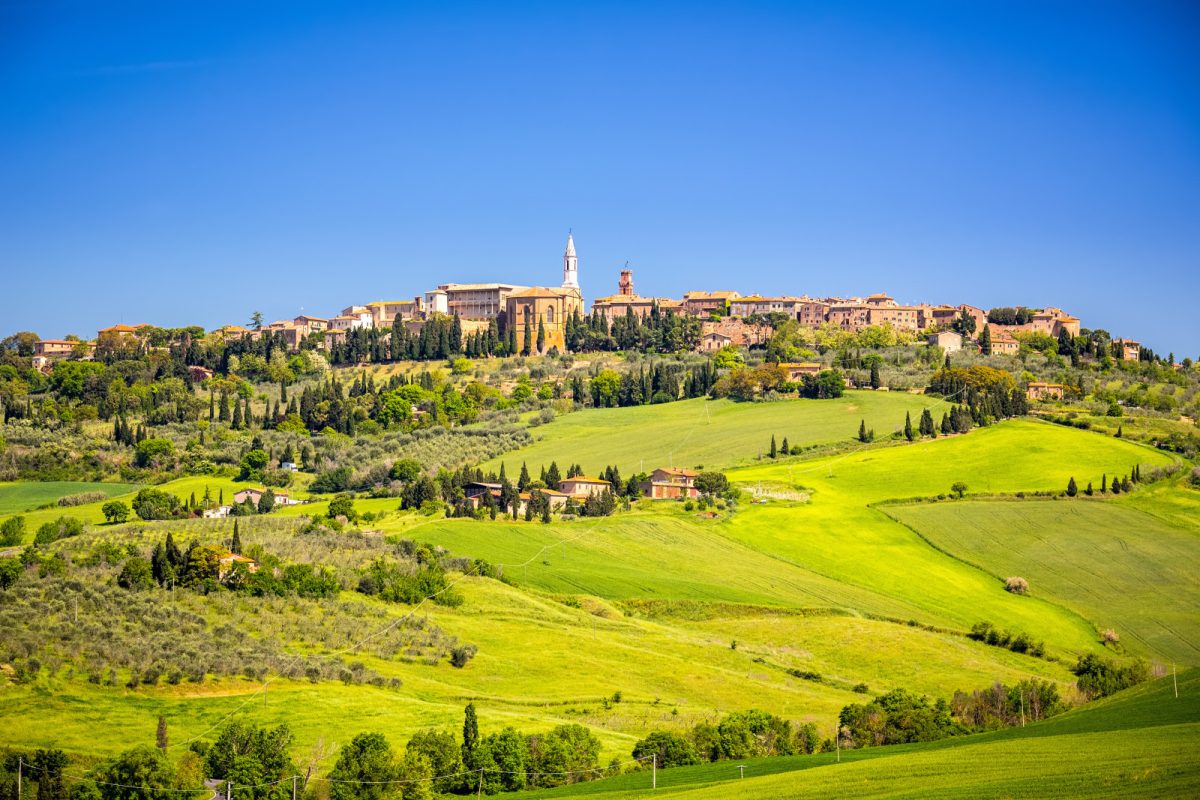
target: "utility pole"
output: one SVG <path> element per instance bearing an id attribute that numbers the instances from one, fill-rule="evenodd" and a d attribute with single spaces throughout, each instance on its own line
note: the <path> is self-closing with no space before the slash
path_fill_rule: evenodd
<path id="1" fill-rule="evenodd" d="M 1021 691 L 1020 694 L 1021 721 L 1021 728 L 1025 727 L 1024 701 L 1023 691 Z"/>
<path id="2" fill-rule="evenodd" d="M 837 763 L 840 763 L 840 737 L 841 733 L 840 728 L 840 718 L 838 725 L 835 731 L 835 739 L 836 759 Z"/>
<path id="3" fill-rule="evenodd" d="M 1177 677 L 1176 666 L 1173 661 L 1172 666 L 1173 681 L 1175 698 L 1178 699 L 1178 690 Z"/>
<path id="4" fill-rule="evenodd" d="M 744 779 L 744 772 L 745 766 L 743 765 L 738 765 L 738 768 L 740 772 L 740 776 L 739 774 L 740 779 Z"/>
<path id="5" fill-rule="evenodd" d="M 477 791 L 477 798 L 481 797 L 482 793 L 482 785 L 484 774 L 484 768 L 480 768 L 480 773 L 478 786 Z"/>
<path id="6" fill-rule="evenodd" d="M 297 790 L 297 778 L 299 777 L 294 775 L 292 781 L 292 800 L 296 800 Z"/>
<path id="7" fill-rule="evenodd" d="M 226 800 L 232 800 L 232 781 L 227 780 L 227 789 Z"/>
<path id="8" fill-rule="evenodd" d="M 22 800 L 22 782 L 23 762 L 22 757 L 18 757 L 18 774 L 17 797 L 18 800 Z"/>
<path id="9" fill-rule="evenodd" d="M 652 789 L 656 789 L 657 785 L 657 754 L 652 754 Z"/>

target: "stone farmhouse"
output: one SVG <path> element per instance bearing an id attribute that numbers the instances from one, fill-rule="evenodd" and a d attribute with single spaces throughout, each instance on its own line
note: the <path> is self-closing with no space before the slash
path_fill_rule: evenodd
<path id="1" fill-rule="evenodd" d="M 1064 385 L 1044 382 L 1030 382 L 1027 387 L 1026 395 L 1028 400 L 1032 401 L 1053 400 L 1061 400 L 1064 395 Z"/>
<path id="2" fill-rule="evenodd" d="M 693 499 L 698 498 L 700 493 L 695 484 L 695 479 L 699 473 L 691 470 L 671 467 L 654 469 L 648 480 L 641 484 L 643 496 L 652 499 Z"/>

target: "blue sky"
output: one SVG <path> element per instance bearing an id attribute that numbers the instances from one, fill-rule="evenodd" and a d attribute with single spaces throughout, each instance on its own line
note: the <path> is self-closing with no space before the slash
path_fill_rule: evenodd
<path id="1" fill-rule="evenodd" d="M 45 336 L 84 334 L 120 320 L 164 325 L 242 323 L 258 308 L 270 319 L 335 312 L 349 303 L 409 297 L 445 280 L 558 283 L 565 232 L 574 228 L 586 297 L 614 293 L 618 271 L 629 260 L 639 293 L 672 295 L 698 288 L 820 295 L 889 292 L 903 301 L 1059 305 L 1081 316 L 1085 325 L 1140 339 L 1158 351 L 1200 356 L 1200 329 L 1194 310 L 1200 276 L 1200 13 L 1186 3 L 669 3 L 90 3 L 0 2 L 0 333 L 29 328 Z"/>

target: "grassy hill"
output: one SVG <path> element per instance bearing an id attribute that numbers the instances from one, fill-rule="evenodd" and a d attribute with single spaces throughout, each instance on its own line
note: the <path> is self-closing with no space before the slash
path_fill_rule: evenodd
<path id="1" fill-rule="evenodd" d="M 0 517 L 33 510 L 43 505 L 55 503 L 61 498 L 76 494 L 96 492 L 102 493 L 110 497 L 127 493 L 136 490 L 136 486 L 130 484 L 65 481 L 54 482 L 0 482 Z"/>
<path id="2" fill-rule="evenodd" d="M 1196 546 L 1200 523 L 1183 528 L 1131 507 L 1105 502 L 1072 502 L 1041 500 L 1021 502 L 976 502 L 888 507 L 886 513 L 916 529 L 934 544 L 1001 578 L 1016 574 L 1030 581 L 1031 593 L 1071 609 L 1102 627 L 1116 629 L 1124 647 L 1143 656 L 1194 664 L 1200 663 L 1200 587 L 1194 579 L 1200 572 L 1200 550 Z"/>
<path id="3" fill-rule="evenodd" d="M 853 441 L 862 419 L 881 436 L 902 429 L 906 412 L 917 419 L 924 408 L 938 409 L 946 403 L 924 395 L 849 391 L 843 398 L 830 400 L 790 400 L 751 404 L 720 400 L 696 399 L 660 405 L 584 410 L 563 416 L 534 431 L 538 441 L 527 447 L 513 451 L 484 464 L 484 469 L 498 469 L 502 461 L 514 477 L 523 460 L 532 470 L 556 460 L 563 470 L 570 463 L 579 463 L 589 475 L 613 463 L 626 475 L 665 465 L 694 466 L 728 466 L 767 453 L 772 435 L 797 447 Z"/>
<path id="4" fill-rule="evenodd" d="M 699 800 L 709 798 L 794 798 L 816 796 L 890 798 L 946 797 L 951 798 L 1151 797 L 1194 796 L 1200 789 L 1200 760 L 1194 755 L 1200 742 L 1200 672 L 1193 670 L 1179 675 L 1177 699 L 1170 676 L 1036 724 L 990 733 L 920 744 L 845 751 L 835 754 L 745 760 L 659 770 L 654 795 Z M 526 792 L 516 797 L 592 797 L 613 800 L 651 796 L 647 770 L 606 780 L 538 792 Z M 739 778 L 738 763 L 744 765 L 746 778 Z"/>
<path id="5" fill-rule="evenodd" d="M 321 738 L 343 743 L 360 731 L 380 730 L 398 744 L 423 727 L 456 728 L 466 701 L 475 701 L 484 733 L 510 724 L 528 732 L 577 721 L 601 736 L 605 758 L 627 757 L 634 742 L 654 728 L 681 728 L 735 710 L 760 707 L 831 733 L 840 707 L 863 699 L 851 687 L 864 682 L 872 694 L 903 687 L 935 697 L 1029 677 L 1053 680 L 1069 695 L 1074 654 L 1103 651 L 1096 634 L 1107 599 L 1089 601 L 1072 587 L 1138 579 L 1127 555 L 1061 558 L 1044 575 L 1027 568 L 1033 596 L 1018 597 L 1003 590 L 1004 563 L 993 564 L 979 499 L 910 506 L 880 505 L 888 499 L 937 495 L 962 478 L 974 493 L 1059 490 L 1070 476 L 1098 483 L 1100 474 L 1171 463 L 1167 455 L 1111 437 L 1024 419 L 921 444 L 883 443 L 828 455 L 748 462 L 774 433 L 798 444 L 848 440 L 865 414 L 902 424 L 905 405 L 931 402 L 915 395 L 854 393 L 840 401 L 800 401 L 738 406 L 703 401 L 573 414 L 542 427 L 531 451 L 590 469 L 616 462 L 624 471 L 661 457 L 662 438 L 682 425 L 681 408 L 717 421 L 680 436 L 709 465 L 743 462 L 728 475 L 743 488 L 771 488 L 768 500 L 702 519 L 679 503 L 640 503 L 610 518 L 533 523 L 426 517 L 398 510 L 396 498 L 359 499 L 359 510 L 385 513 L 365 534 L 328 535 L 325 556 L 348 564 L 367 542 L 410 537 L 500 565 L 511 584 L 468 576 L 457 585 L 466 601 L 459 609 L 425 605 L 416 614 L 458 641 L 476 644 L 480 653 L 464 668 L 388 656 L 369 646 L 350 655 L 381 676 L 402 680 L 400 688 L 280 679 L 262 693 L 260 679 L 231 677 L 132 689 L 89 682 L 83 671 L 45 669 L 34 681 L 0 688 L 0 744 L 64 747 L 77 754 L 104 755 L 152 739 L 158 714 L 166 715 L 174 744 L 204 735 L 228 716 L 293 725 L 300 750 Z M 347 649 L 386 622 L 414 612 L 346 591 L 336 600 L 263 602 L 224 591 L 207 596 L 153 589 L 160 604 L 177 603 L 213 628 L 233 624 L 248 639 L 276 639 L 291 653 L 326 653 Z M 1186 566 L 1194 548 L 1178 533 L 1195 507 L 1188 490 L 1165 484 L 1141 488 L 1117 501 L 1005 501 L 1005 509 L 1072 508 L 1113 533 L 1133 518 L 1148 522 L 1124 538 L 1172 536 L 1170 545 L 1138 541 L 1130 553 Z M 68 545 L 84 556 L 93 545 L 134 543 L 143 548 L 169 528 L 178 540 L 221 541 L 231 532 L 229 521 L 195 521 L 96 527 Z M 242 541 L 299 560 L 317 544 L 297 532 L 300 514 L 320 512 L 323 503 L 240 520 Z M 1044 639 L 1055 660 L 1033 658 L 968 640 L 961 634 L 982 619 Z M 1066 549 L 1095 545 L 1069 513 L 1029 523 L 1030 538 L 1040 525 L 1050 526 Z M 870 794 L 903 783 L 903 758 L 883 782 L 864 774 L 860 783 L 822 783 L 829 794 Z M 1179 591 L 1172 615 L 1196 608 L 1190 570 L 1159 570 L 1164 591 Z M 222 478 L 187 478 L 163 486 L 179 496 L 223 489 L 228 501 L 237 485 Z M 930 513 L 912 527 L 951 530 L 937 547 L 888 515 L 898 508 Z M 313 639 L 323 619 L 334 622 L 359 604 L 380 615 Z M 73 623 L 66 595 L 49 603 L 38 623 L 51 630 Z M 943 765 L 931 751 L 911 754 L 918 774 L 934 775 Z M 1140 743 L 1112 757 L 1113 768 L 1150 757 Z M 1004 758 L 1042 758 L 1007 739 L 995 743 Z M 981 770 L 983 793 L 1007 791 L 1004 774 Z M 1151 730 L 1144 747 L 1170 752 L 1177 740 Z M 603 435 L 588 434 L 587 415 L 612 413 Z M 1104 730 L 1086 731 L 1102 754 L 1117 750 Z M 97 504 L 69 511 L 99 522 Z M 571 448 L 595 445 L 593 464 Z M 1064 760 L 1078 751 L 1067 748 L 1046 757 Z M 794 677 L 788 670 L 817 673 L 813 680 Z M 787 789 L 764 784 L 759 797 Z M 889 753 L 860 751 L 848 759 Z"/>

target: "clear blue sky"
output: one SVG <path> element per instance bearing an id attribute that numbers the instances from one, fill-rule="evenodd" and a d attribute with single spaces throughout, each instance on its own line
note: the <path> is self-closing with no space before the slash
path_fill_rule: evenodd
<path id="1" fill-rule="evenodd" d="M 270 319 L 333 312 L 353 302 L 410 297 L 440 282 L 490 280 L 556 284 L 567 228 L 575 230 L 585 297 L 614 293 L 619 267 L 629 259 L 639 293 L 675 295 L 694 288 L 822 295 L 888 291 L 903 301 L 1062 305 L 1090 326 L 1140 339 L 1161 353 L 1200 355 L 1200 12 L 1188 2 L 702 3 L 453 3 L 53 2 L 0 2 L 0 331 L 87 335 L 118 320 L 163 325 L 245 323 L 256 308 Z"/>

